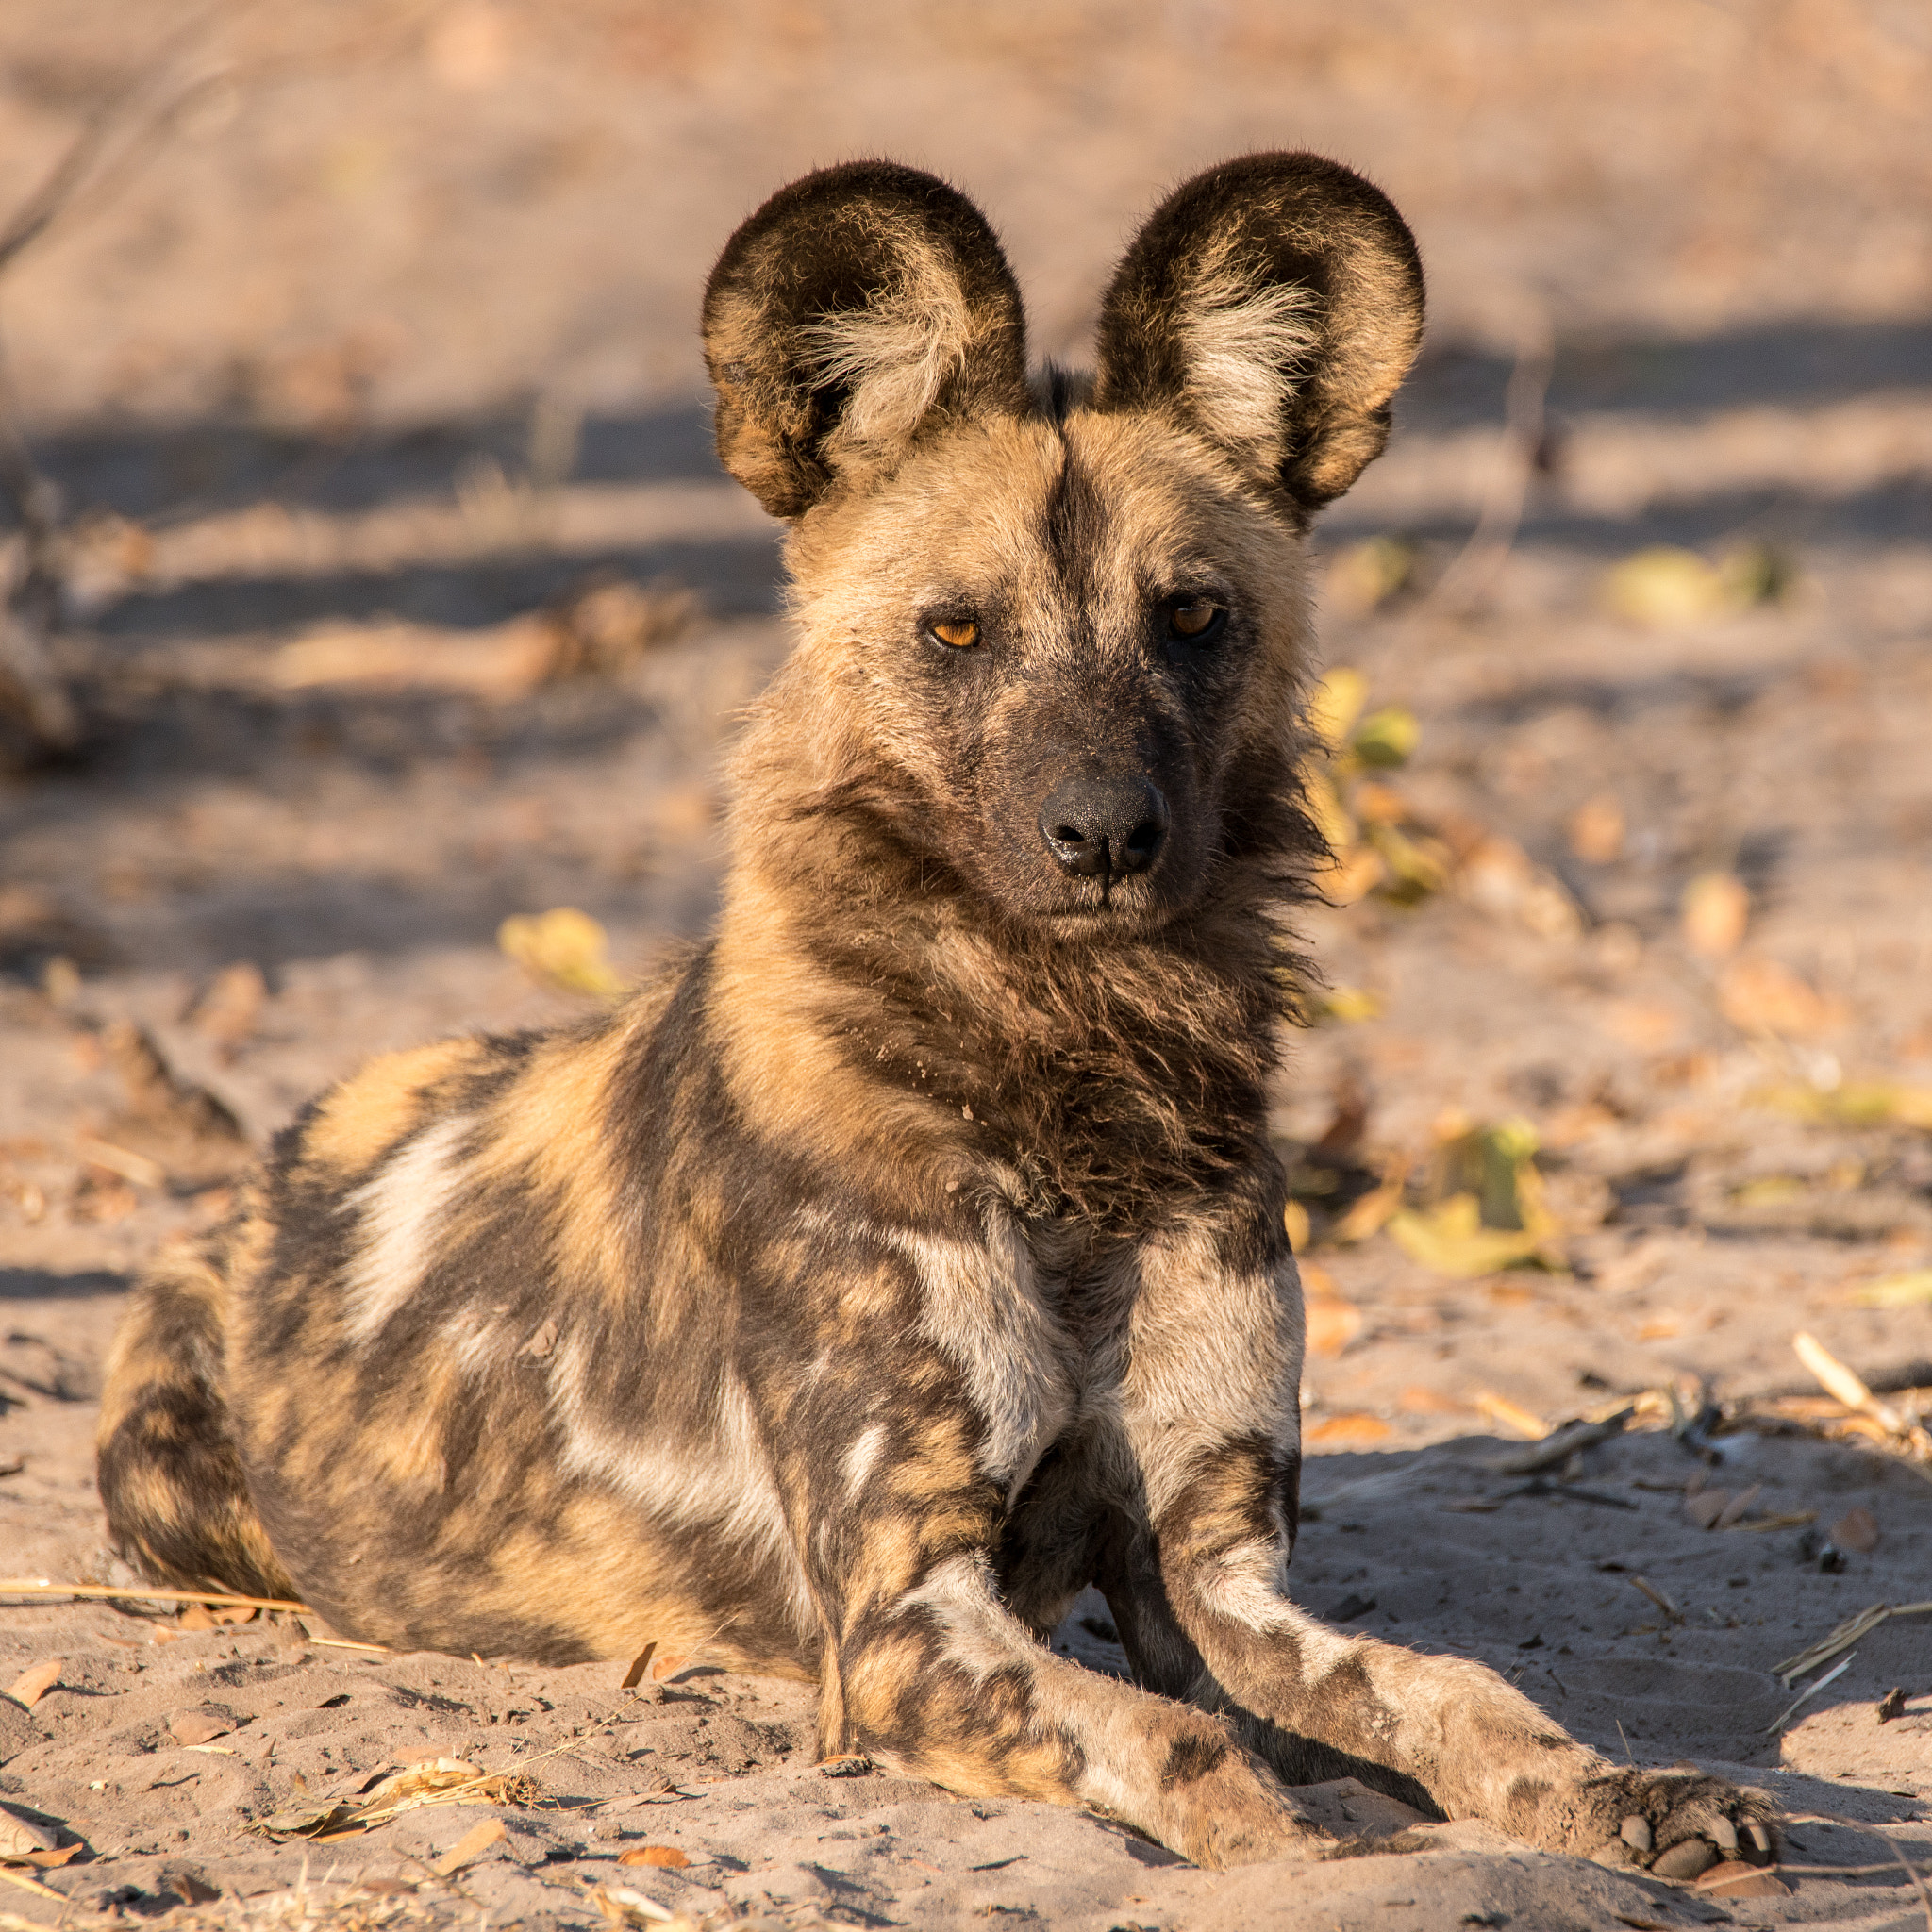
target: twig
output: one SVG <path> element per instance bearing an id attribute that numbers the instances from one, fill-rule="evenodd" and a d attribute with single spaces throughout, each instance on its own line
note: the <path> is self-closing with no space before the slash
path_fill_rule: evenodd
<path id="1" fill-rule="evenodd" d="M 1799 1695 L 1766 1729 L 1765 1735 L 1776 1734 L 1800 1707 L 1843 1674 L 1855 1660 L 1857 1653 L 1853 1652 L 1832 1670 L 1817 1680 Z"/>
<path id="2" fill-rule="evenodd" d="M 1792 1681 L 1861 1640 L 1864 1635 L 1890 1617 L 1932 1613 L 1932 1600 L 1901 1606 L 1876 1604 L 1840 1624 L 1820 1642 L 1773 1667 L 1788 1689 Z"/>
<path id="3" fill-rule="evenodd" d="M 152 1600 L 285 1611 L 300 1614 L 316 1614 L 310 1607 L 295 1601 L 273 1599 L 215 1591 L 192 1591 L 138 1585 L 119 1586 L 78 1584 L 29 1578 L 0 1578 L 0 1595 L 25 1596 L 63 1596 L 85 1600 L 124 1601 Z"/>
<path id="4" fill-rule="evenodd" d="M 1831 1396 L 1852 1409 L 1861 1411 L 1879 1423 L 1891 1435 L 1906 1435 L 1907 1424 L 1896 1409 L 1877 1400 L 1860 1377 L 1807 1332 L 1800 1331 L 1792 1336 L 1793 1352 Z"/>
<path id="5" fill-rule="evenodd" d="M 1909 1879 L 1919 1895 L 1925 1911 L 1928 1932 L 1932 1932 L 1932 1892 L 1928 1892 L 1927 1885 L 1916 1869 L 1894 1845 L 1892 1851 L 1897 1862 L 1904 1868 Z"/>
<path id="6" fill-rule="evenodd" d="M 1494 1460 L 1490 1466 L 1496 1474 L 1527 1475 L 1565 1462 L 1573 1455 L 1620 1434 L 1637 1412 L 1633 1405 L 1624 1407 L 1611 1416 L 1596 1422 L 1580 1422 L 1567 1424 L 1529 1447 Z"/>
<path id="7" fill-rule="evenodd" d="M 1505 420 L 1497 463 L 1474 531 L 1435 587 L 1428 601 L 1441 608 L 1461 613 L 1472 611 L 1490 592 L 1512 546 L 1521 524 L 1544 432 L 1546 397 L 1554 365 L 1554 334 L 1548 311 L 1540 305 L 1524 319 L 1505 401 Z"/>

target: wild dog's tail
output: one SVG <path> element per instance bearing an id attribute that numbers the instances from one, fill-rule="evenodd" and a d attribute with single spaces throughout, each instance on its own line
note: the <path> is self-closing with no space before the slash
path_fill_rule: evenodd
<path id="1" fill-rule="evenodd" d="M 97 1445 L 99 1487 L 113 1541 L 124 1556 L 153 1581 L 281 1598 L 293 1597 L 295 1588 L 274 1554 L 251 1502 L 222 1389 L 224 1279 L 207 1253 L 192 1250 L 161 1261 L 138 1289 L 115 1338 L 108 1371 Z"/>

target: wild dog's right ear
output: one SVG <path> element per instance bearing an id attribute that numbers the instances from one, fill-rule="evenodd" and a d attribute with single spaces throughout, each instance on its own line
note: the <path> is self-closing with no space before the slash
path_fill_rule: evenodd
<path id="1" fill-rule="evenodd" d="M 1023 312 L 1017 286 L 992 230 L 973 203 L 930 174 L 874 160 L 822 170 L 784 188 L 739 228 L 724 249 L 708 283 L 703 320 L 705 354 L 717 396 L 716 439 L 724 466 L 775 516 L 793 519 L 808 510 L 833 482 L 886 473 L 930 421 L 1024 412 L 1027 405 Z"/>
<path id="2" fill-rule="evenodd" d="M 1421 337 L 1424 291 L 1420 258 L 1407 226 L 1381 191 L 1341 165 L 1310 154 L 1257 154 L 1225 163 L 1182 185 L 1155 211 L 1124 257 L 1104 301 L 1099 326 L 1097 408 L 1169 408 L 1228 453 L 1300 523 L 1348 488 L 1387 441 L 1390 400 L 1412 363 Z"/>

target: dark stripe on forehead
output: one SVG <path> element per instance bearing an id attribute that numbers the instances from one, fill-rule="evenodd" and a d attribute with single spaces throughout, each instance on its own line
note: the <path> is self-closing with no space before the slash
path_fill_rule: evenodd
<path id="1" fill-rule="evenodd" d="M 1062 437 L 1060 468 L 1046 500 L 1042 537 L 1059 591 L 1069 602 L 1078 642 L 1091 641 L 1087 609 L 1094 595 L 1097 562 L 1106 533 L 1106 508 L 1092 480 Z"/>

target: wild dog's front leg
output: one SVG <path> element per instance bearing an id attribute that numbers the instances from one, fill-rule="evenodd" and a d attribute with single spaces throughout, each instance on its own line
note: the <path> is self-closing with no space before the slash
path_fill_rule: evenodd
<path id="1" fill-rule="evenodd" d="M 1421 1656 L 1391 1643 L 1333 1631 L 1294 1607 L 1284 1590 L 1298 1468 L 1299 1294 L 1291 1261 L 1262 1234 L 1244 1243 L 1224 1226 L 1197 1227 L 1142 1251 L 1122 1413 L 1146 1491 L 1149 1533 L 1116 1554 L 1109 1592 L 1142 1670 L 1163 1688 L 1237 1712 L 1240 1733 L 1291 1781 L 1350 1770 L 1457 1817 L 1483 1819 L 1534 1843 L 1611 1861 L 1651 1863 L 1682 1843 L 1665 1872 L 1695 1867 L 1699 1838 L 1715 1852 L 1769 1852 L 1771 1800 L 1716 1778 L 1617 1768 L 1570 1737 L 1493 1671 L 1470 1660 Z"/>
<path id="2" fill-rule="evenodd" d="M 907 1588 L 861 1607 L 827 1661 L 823 1724 L 826 1749 L 856 1749 L 966 1795 L 1018 1796 L 1087 1806 L 1119 1817 L 1198 1863 L 1217 1868 L 1332 1845 L 1296 1810 L 1269 1769 L 1235 1740 L 1225 1720 L 1135 1689 L 1051 1654 L 999 1603 L 984 1553 L 945 1555 L 922 1567 Z"/>

